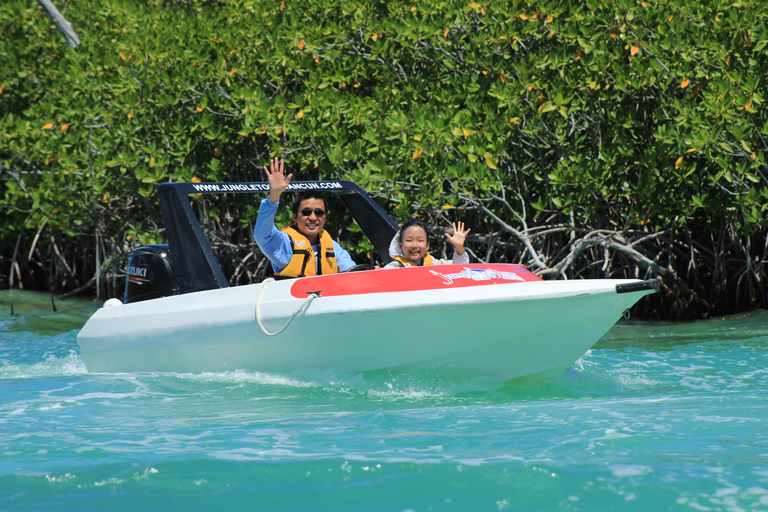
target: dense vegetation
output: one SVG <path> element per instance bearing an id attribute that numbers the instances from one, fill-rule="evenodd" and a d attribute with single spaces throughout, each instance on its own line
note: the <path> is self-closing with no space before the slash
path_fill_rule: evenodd
<path id="1" fill-rule="evenodd" d="M 768 9 L 761 0 L 644 1 L 622 0 L 474 2 L 422 1 L 239 0 L 71 1 L 60 7 L 83 43 L 72 50 L 32 0 L 5 0 L 0 7 L 0 219 L 1 286 L 53 287 L 56 293 L 93 288 L 95 272 L 132 247 L 163 240 L 155 184 L 166 181 L 260 181 L 269 156 L 284 155 L 298 179 L 347 178 L 367 189 L 398 219 L 420 213 L 435 225 L 435 243 L 450 220 L 462 219 L 473 228 L 469 248 L 478 260 L 522 262 L 541 275 L 553 278 L 661 276 L 664 289 L 641 307 L 639 315 L 667 318 L 696 318 L 768 306 L 765 272 L 768 187 L 765 90 L 768 73 Z M 258 205 L 225 203 L 199 208 L 232 283 L 246 282 L 264 274 L 249 235 Z M 336 220 L 338 235 L 363 262 L 369 248 L 348 223 Z"/>

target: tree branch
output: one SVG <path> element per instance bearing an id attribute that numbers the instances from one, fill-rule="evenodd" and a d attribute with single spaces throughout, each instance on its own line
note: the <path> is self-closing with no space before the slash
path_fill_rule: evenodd
<path id="1" fill-rule="evenodd" d="M 66 20 L 50 0 L 37 0 L 37 1 L 50 17 L 63 37 L 68 45 L 73 48 L 77 47 L 80 43 L 80 39 L 74 31 L 70 22 Z"/>

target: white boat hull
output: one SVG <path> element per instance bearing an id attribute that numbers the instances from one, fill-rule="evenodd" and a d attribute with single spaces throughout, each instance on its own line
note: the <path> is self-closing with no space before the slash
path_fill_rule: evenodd
<path id="1" fill-rule="evenodd" d="M 457 375 L 485 375 L 536 387 L 551 379 L 583 355 L 637 300 L 655 288 L 617 294 L 616 284 L 641 283 L 633 280 L 556 281 L 492 279 L 478 284 L 457 286 L 458 278 L 446 285 L 445 273 L 466 268 L 478 272 L 501 265 L 442 266 L 437 283 L 426 289 L 383 291 L 397 280 L 405 279 L 402 289 L 414 278 L 424 278 L 425 268 L 382 270 L 347 275 L 323 276 L 204 291 L 99 309 L 79 333 L 78 342 L 89 372 L 214 372 L 241 369 L 270 372 L 283 372 L 301 369 L 338 369 L 350 372 L 435 368 Z M 343 279 L 355 283 L 371 283 L 368 290 L 332 293 L 333 284 Z M 296 288 L 298 280 L 302 288 L 320 291 L 320 296 L 312 300 Z M 306 309 L 291 317 L 297 308 L 308 301 Z"/>

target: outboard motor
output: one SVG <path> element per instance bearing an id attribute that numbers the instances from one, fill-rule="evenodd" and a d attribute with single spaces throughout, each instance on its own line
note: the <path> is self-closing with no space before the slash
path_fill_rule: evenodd
<path id="1" fill-rule="evenodd" d="M 177 295 L 179 291 L 170 256 L 168 244 L 158 244 L 154 245 L 144 246 L 132 250 L 126 272 L 126 285 L 123 303 L 135 302 L 173 295 Z"/>

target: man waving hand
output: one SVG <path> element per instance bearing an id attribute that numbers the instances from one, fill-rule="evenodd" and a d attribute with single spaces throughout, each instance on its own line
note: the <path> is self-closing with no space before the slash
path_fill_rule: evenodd
<path id="1" fill-rule="evenodd" d="M 262 201 L 254 230 L 254 238 L 262 252 L 267 256 L 271 263 L 276 277 L 299 277 L 329 274 L 347 270 L 356 265 L 351 257 L 324 229 L 327 220 L 328 212 L 326 201 L 319 193 L 311 191 L 300 193 L 294 202 L 292 208 L 292 225 L 279 231 L 273 223 L 281 195 L 288 187 L 293 175 L 284 176 L 285 161 L 276 157 L 271 160 L 269 168 L 265 166 L 270 188 L 269 196 Z"/>

